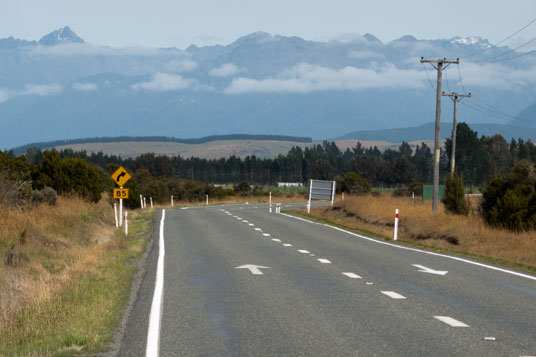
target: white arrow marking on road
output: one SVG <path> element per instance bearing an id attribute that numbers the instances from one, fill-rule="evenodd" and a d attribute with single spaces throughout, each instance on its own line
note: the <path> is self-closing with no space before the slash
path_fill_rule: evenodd
<path id="1" fill-rule="evenodd" d="M 441 271 L 435 270 L 425 267 L 421 265 L 414 264 L 412 265 L 420 269 L 419 272 L 430 273 L 430 274 L 441 275 L 445 275 L 449 272 L 447 271 Z"/>
<path id="2" fill-rule="evenodd" d="M 248 265 L 244 265 L 237 267 L 234 268 L 237 269 L 248 269 L 254 275 L 263 275 L 262 271 L 259 269 L 268 269 L 271 267 L 260 266 L 249 264 Z"/>

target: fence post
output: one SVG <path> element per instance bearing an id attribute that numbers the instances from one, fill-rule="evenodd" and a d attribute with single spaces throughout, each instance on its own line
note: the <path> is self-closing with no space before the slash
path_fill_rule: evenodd
<path id="1" fill-rule="evenodd" d="M 396 209 L 395 211 L 395 215 L 394 232 L 394 239 L 396 242 L 397 238 L 398 228 L 399 212 L 399 209 Z"/>

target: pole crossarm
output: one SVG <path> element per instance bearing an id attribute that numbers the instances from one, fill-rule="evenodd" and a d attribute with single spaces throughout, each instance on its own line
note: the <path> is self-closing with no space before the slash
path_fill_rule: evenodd
<path id="1" fill-rule="evenodd" d="M 460 98 L 465 98 L 465 97 L 469 98 L 471 97 L 471 93 L 470 92 L 467 94 L 461 94 L 453 92 L 451 93 L 447 93 L 443 92 L 442 95 L 443 96 L 455 97 Z"/>

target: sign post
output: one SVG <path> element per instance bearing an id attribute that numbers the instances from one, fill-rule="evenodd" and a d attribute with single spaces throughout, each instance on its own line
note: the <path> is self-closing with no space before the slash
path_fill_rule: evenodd
<path id="1" fill-rule="evenodd" d="M 309 186 L 309 195 L 308 199 L 307 206 L 308 213 L 310 213 L 311 201 L 312 199 L 319 200 L 329 200 L 332 206 L 333 205 L 335 196 L 336 186 L 336 181 L 332 181 L 316 180 L 311 179 Z"/>
<path id="2" fill-rule="evenodd" d="M 119 226 L 122 226 L 123 221 L 123 217 L 122 213 L 123 209 L 123 198 L 128 199 L 128 189 L 123 189 L 123 186 L 130 180 L 131 176 L 121 165 L 111 176 L 114 181 L 120 188 L 118 189 L 114 189 L 114 198 L 119 198 Z"/>

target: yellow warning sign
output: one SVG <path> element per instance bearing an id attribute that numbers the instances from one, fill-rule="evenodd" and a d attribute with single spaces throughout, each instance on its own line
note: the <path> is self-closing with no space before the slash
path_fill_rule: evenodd
<path id="1" fill-rule="evenodd" d="M 125 185 L 127 181 L 131 178 L 131 176 L 123 167 L 119 167 L 119 169 L 114 172 L 111 176 L 114 181 L 117 185 L 121 187 Z"/>
<path id="2" fill-rule="evenodd" d="M 113 189 L 113 198 L 116 199 L 128 199 L 128 189 L 124 189 L 124 188 L 122 189 Z"/>

